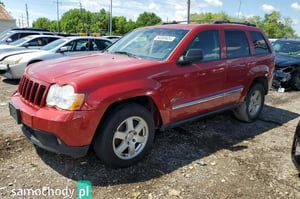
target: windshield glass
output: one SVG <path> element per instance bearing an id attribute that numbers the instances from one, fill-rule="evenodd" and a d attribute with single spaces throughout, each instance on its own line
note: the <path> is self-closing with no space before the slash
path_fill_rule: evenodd
<path id="1" fill-rule="evenodd" d="M 160 60 L 164 60 L 169 56 L 184 37 L 187 34 L 188 30 L 182 29 L 155 28 L 144 28 L 142 29 L 137 29 L 131 32 L 125 36 L 120 40 L 109 48 L 106 52 L 113 53 L 118 53 L 138 57 L 149 59 Z"/>
<path id="2" fill-rule="evenodd" d="M 63 39 L 58 39 L 52 42 L 51 42 L 48 44 L 40 48 L 42 50 L 51 50 L 55 48 L 65 42 L 69 40 L 65 38 L 61 38 Z"/>
<path id="3" fill-rule="evenodd" d="M 287 40 L 287 41 L 278 40 L 272 43 L 272 44 L 276 54 L 283 55 L 289 55 L 297 57 L 300 57 L 300 40 L 298 41 L 291 41 Z"/>
<path id="4" fill-rule="evenodd" d="M 10 30 L 8 28 L 8 30 L 1 32 L 0 37 L 1 42 L 2 40 L 6 39 L 7 35 L 9 35 Z"/>
<path id="5" fill-rule="evenodd" d="M 13 42 L 9 43 L 9 45 L 16 46 L 18 46 L 22 44 L 28 40 L 28 38 L 24 37 L 22 38 L 21 38 Z"/>

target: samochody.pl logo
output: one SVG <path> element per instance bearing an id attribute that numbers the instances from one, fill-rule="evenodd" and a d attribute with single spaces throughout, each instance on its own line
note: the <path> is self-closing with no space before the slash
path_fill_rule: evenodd
<path id="1" fill-rule="evenodd" d="M 12 189 L 11 192 L 11 197 L 33 198 L 44 198 L 42 197 L 49 198 L 62 198 L 64 199 L 69 198 L 73 198 L 74 194 L 75 194 L 75 190 L 66 186 L 65 188 L 54 188 L 47 186 L 45 186 L 41 188 L 28 188 Z"/>
<path id="2" fill-rule="evenodd" d="M 44 186 L 41 188 L 26 188 L 12 189 L 10 195 L 13 198 L 43 198 L 61 198 L 65 199 L 70 198 L 76 198 L 76 189 L 71 188 L 67 186 L 63 188 L 55 188 L 48 186 Z M 85 180 L 83 181 L 78 181 L 77 184 L 77 199 L 92 199 L 92 183 L 89 181 Z"/>

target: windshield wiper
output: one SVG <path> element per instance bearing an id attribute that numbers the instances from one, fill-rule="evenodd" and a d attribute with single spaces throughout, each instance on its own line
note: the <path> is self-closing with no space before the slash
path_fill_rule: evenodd
<path id="1" fill-rule="evenodd" d="M 127 51 L 116 51 L 112 53 L 118 54 L 122 54 L 126 55 L 130 57 L 137 57 L 137 56 L 131 53 L 125 52 Z"/>

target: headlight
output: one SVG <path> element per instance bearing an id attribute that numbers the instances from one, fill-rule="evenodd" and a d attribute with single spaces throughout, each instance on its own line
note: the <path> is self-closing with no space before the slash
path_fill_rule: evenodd
<path id="1" fill-rule="evenodd" d="M 21 61 L 23 57 L 19 57 L 15 59 L 16 58 L 12 58 L 8 57 L 7 59 L 4 59 L 2 63 L 6 65 L 14 65 L 20 63 L 20 61 Z"/>
<path id="2" fill-rule="evenodd" d="M 55 84 L 51 86 L 47 95 L 46 104 L 49 106 L 55 106 L 62 109 L 69 110 L 79 110 L 84 101 L 84 94 L 81 94 L 75 93 L 73 86 L 69 85 L 60 86 L 56 84 Z"/>

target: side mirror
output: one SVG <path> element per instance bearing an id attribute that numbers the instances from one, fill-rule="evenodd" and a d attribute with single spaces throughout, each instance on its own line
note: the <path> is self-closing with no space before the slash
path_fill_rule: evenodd
<path id="1" fill-rule="evenodd" d="M 200 49 L 189 49 L 186 54 L 187 55 L 183 55 L 179 57 L 178 64 L 181 65 L 187 65 L 197 61 L 201 61 L 203 58 L 203 51 Z"/>
<path id="2" fill-rule="evenodd" d="M 8 43 L 12 42 L 12 39 L 11 38 L 7 38 L 6 41 Z"/>
<path id="3" fill-rule="evenodd" d="M 26 44 L 23 44 L 23 47 L 29 48 L 27 47 L 31 44 L 28 43 L 24 43 Z"/>
<path id="4" fill-rule="evenodd" d="M 60 53 L 63 53 L 68 51 L 68 47 L 64 46 L 65 47 L 61 47 L 59 50 Z"/>

